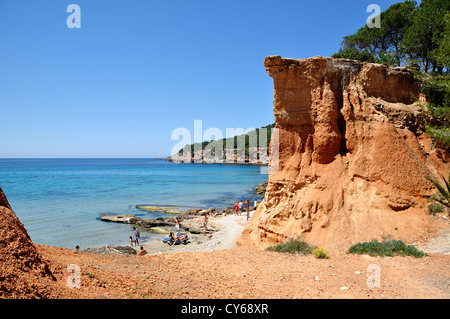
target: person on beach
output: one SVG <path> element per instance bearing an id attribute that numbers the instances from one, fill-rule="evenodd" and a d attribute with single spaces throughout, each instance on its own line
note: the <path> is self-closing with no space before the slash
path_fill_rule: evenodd
<path id="1" fill-rule="evenodd" d="M 128 237 L 130 238 L 130 245 L 133 246 L 134 241 L 132 237 L 133 236 Z"/>
<path id="2" fill-rule="evenodd" d="M 234 204 L 235 212 L 236 217 L 238 214 L 239 206 L 239 202 L 236 202 L 235 206 Z"/>
<path id="3" fill-rule="evenodd" d="M 138 228 L 137 230 L 134 226 L 133 228 L 134 232 L 134 237 L 135 245 L 138 246 L 139 244 L 140 232 Z"/>
<path id="4" fill-rule="evenodd" d="M 138 255 L 141 256 L 143 256 L 147 254 L 147 252 L 143 247 L 142 245 L 140 248 L 140 251 Z"/>
<path id="5" fill-rule="evenodd" d="M 254 202 L 254 208 L 256 209 L 258 205 L 257 199 L 255 199 Z"/>
<path id="6" fill-rule="evenodd" d="M 239 203 L 239 209 L 242 213 L 243 209 L 243 204 L 242 199 Z"/>
<path id="7" fill-rule="evenodd" d="M 175 237 L 172 231 L 171 233 L 170 231 L 169 236 L 169 241 L 173 242 L 174 241 L 177 239 Z"/>
<path id="8" fill-rule="evenodd" d="M 205 229 L 205 231 L 207 230 L 208 216 L 207 212 L 206 214 L 205 212 L 203 220 L 203 225 Z"/>
<path id="9" fill-rule="evenodd" d="M 179 217 L 176 217 L 176 218 L 175 226 L 178 233 L 180 230 L 180 225 L 181 221 L 180 221 Z"/>

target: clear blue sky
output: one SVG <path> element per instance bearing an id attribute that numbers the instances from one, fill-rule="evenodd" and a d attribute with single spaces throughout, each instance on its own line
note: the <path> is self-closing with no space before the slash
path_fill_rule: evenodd
<path id="1" fill-rule="evenodd" d="M 306 58 L 319 55 L 329 56 L 337 51 L 344 35 L 351 34 L 366 23 L 367 16 L 366 7 L 375 2 L 384 10 L 397 1 L 360 0 L 336 1 L 287 1 L 209 0 L 205 1 L 97 0 L 0 0 L 0 158 L 21 157 L 155 157 L 168 156 L 176 141 L 171 141 L 171 132 L 178 127 L 185 127 L 193 132 L 194 120 L 203 120 L 203 128 L 216 127 L 225 132 L 226 128 L 240 128 L 258 127 L 273 123 L 273 83 L 263 67 L 264 57 L 270 55 L 295 58 Z M 68 29 L 66 8 L 73 2 L 81 7 L 81 29 Z"/>

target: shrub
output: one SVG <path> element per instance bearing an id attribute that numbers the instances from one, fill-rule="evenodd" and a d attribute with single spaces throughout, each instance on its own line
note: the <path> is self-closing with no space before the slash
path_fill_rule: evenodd
<path id="1" fill-rule="evenodd" d="M 327 250 L 321 247 L 316 247 L 318 248 L 314 249 L 312 253 L 314 254 L 316 258 L 320 258 L 327 259 L 329 258 L 329 254 Z"/>
<path id="2" fill-rule="evenodd" d="M 431 137 L 435 140 L 442 143 L 446 146 L 450 146 L 450 127 L 446 127 L 432 126 L 427 124 L 425 127 L 426 127 L 426 131 L 430 137 Z"/>
<path id="3" fill-rule="evenodd" d="M 366 50 L 361 50 L 354 48 L 347 48 L 343 49 L 341 48 L 338 53 L 333 54 L 332 57 L 335 58 L 342 58 L 346 59 L 357 60 L 363 62 L 368 62 L 372 63 L 376 62 L 376 58 L 375 58 L 374 54 L 373 54 Z"/>
<path id="4" fill-rule="evenodd" d="M 450 208 L 450 173 L 449 176 L 447 180 L 443 177 L 442 177 L 444 181 L 445 186 L 443 186 L 436 181 L 427 176 L 424 177 L 428 180 L 437 188 L 438 192 L 436 195 L 431 196 L 430 200 L 432 201 L 432 204 L 435 204 L 431 209 L 434 209 L 435 214 L 437 212 L 436 209 L 439 209 L 439 205 L 442 209 L 441 211 L 445 210 L 444 209 L 444 207 Z M 430 209 L 431 203 L 429 207 L 429 212 L 431 213 Z"/>
<path id="5" fill-rule="evenodd" d="M 406 245 L 403 241 L 399 240 L 394 240 L 379 242 L 376 240 L 369 241 L 371 242 L 358 243 L 354 245 L 349 248 L 348 253 L 357 254 L 367 254 L 371 256 L 394 256 L 399 255 L 404 256 L 408 255 L 413 257 L 420 258 L 424 256 L 425 254 L 417 249 L 412 245 Z"/>
<path id="6" fill-rule="evenodd" d="M 294 254 L 295 253 L 299 253 L 308 254 L 312 253 L 313 249 L 310 245 L 303 241 L 295 240 L 289 240 L 288 242 L 277 244 L 279 245 L 269 247 L 265 250 L 271 251 L 282 252 L 286 252 Z"/>
<path id="7" fill-rule="evenodd" d="M 444 207 L 438 203 L 433 202 L 428 205 L 428 211 L 430 214 L 434 214 L 439 213 L 444 211 Z"/>

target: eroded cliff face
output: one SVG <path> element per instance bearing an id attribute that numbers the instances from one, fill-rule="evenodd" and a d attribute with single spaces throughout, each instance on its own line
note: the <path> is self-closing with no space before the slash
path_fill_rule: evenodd
<path id="1" fill-rule="evenodd" d="M 408 241 L 428 236 L 434 227 L 434 220 L 428 215 L 426 197 L 434 193 L 434 187 L 423 177 L 427 175 L 439 179 L 441 174 L 448 172 L 450 166 L 437 155 L 433 141 L 422 131 L 425 115 L 417 104 L 412 102 L 411 95 L 419 96 L 417 85 L 410 70 L 348 60 L 317 57 L 299 60 L 271 56 L 265 58 L 264 65 L 274 82 L 274 115 L 279 134 L 279 166 L 277 171 L 269 176 L 269 181 L 264 201 L 259 206 L 252 220 L 239 241 L 239 245 L 255 245 L 261 248 L 293 238 L 300 238 L 313 244 L 328 247 L 348 247 L 352 243 L 390 236 Z"/>
<path id="2" fill-rule="evenodd" d="M 50 270 L 48 265 L 36 249 L 23 225 L 12 210 L 1 188 L 0 189 L 0 298 L 42 298 L 55 297 L 49 284 L 55 280 Z"/>

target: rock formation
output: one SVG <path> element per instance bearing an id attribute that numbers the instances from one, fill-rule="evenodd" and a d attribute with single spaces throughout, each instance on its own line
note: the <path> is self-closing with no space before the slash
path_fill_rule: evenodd
<path id="1" fill-rule="evenodd" d="M 279 134 L 279 169 L 270 175 L 265 197 L 239 241 L 239 245 L 253 245 L 264 247 L 294 238 L 302 239 L 314 244 L 329 247 L 348 247 L 353 243 L 391 236 L 397 239 L 409 240 L 418 239 L 428 235 L 434 224 L 427 211 L 426 197 L 434 193 L 434 187 L 423 177 L 427 175 L 439 179 L 441 174 L 448 175 L 449 165 L 436 151 L 434 142 L 423 131 L 425 114 L 411 96 L 419 96 L 417 84 L 410 70 L 400 67 L 392 67 L 349 60 L 318 57 L 307 59 L 292 59 L 270 56 L 265 59 L 264 66 L 274 82 L 274 115 Z"/>
<path id="2" fill-rule="evenodd" d="M 101 254 L 107 254 L 132 255 L 136 255 L 137 253 L 135 249 L 131 247 L 127 246 L 111 246 L 107 245 L 105 246 L 89 248 L 82 250 L 82 252 L 92 253 Z"/>
<path id="3" fill-rule="evenodd" d="M 46 298 L 54 296 L 49 285 L 55 280 L 47 264 L 43 259 L 32 242 L 26 230 L 23 225 L 12 210 L 1 188 L 0 189 L 0 298 Z"/>

